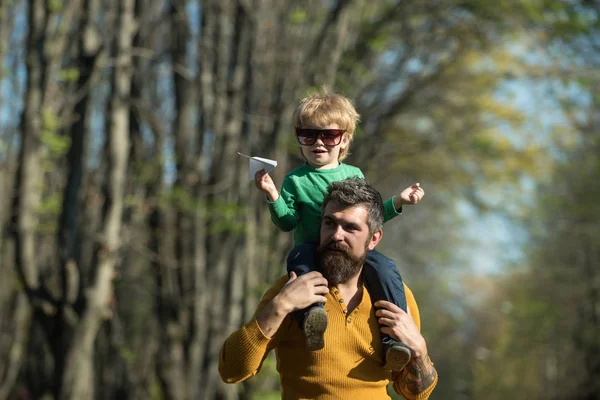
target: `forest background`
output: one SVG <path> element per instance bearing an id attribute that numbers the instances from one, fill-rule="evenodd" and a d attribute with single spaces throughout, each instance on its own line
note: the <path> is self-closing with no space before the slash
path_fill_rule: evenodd
<path id="1" fill-rule="evenodd" d="M 284 272 L 284 259 L 291 246 L 291 235 L 277 231 L 270 220 L 265 202 L 248 178 L 248 163 L 237 152 L 279 160 L 272 175 L 279 186 L 286 171 L 301 163 L 290 121 L 295 104 L 310 91 L 325 84 L 353 99 L 362 119 L 348 162 L 360 167 L 385 197 L 418 180 L 428 193 L 421 203 L 387 225 L 381 250 L 393 258 L 416 296 L 422 313 L 422 330 L 441 379 L 431 399 L 600 399 L 600 159 L 600 6 L 597 0 L 169 0 L 2 0 L 0 8 L 0 399 L 274 399 L 280 397 L 273 358 L 268 359 L 258 377 L 239 385 L 224 385 L 215 368 L 223 339 L 250 317 L 263 290 Z"/>

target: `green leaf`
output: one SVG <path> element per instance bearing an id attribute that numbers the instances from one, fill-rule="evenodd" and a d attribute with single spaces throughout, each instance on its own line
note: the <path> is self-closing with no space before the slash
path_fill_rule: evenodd
<path id="1" fill-rule="evenodd" d="M 301 24 L 305 22 L 307 18 L 307 14 L 305 10 L 300 8 L 295 8 L 289 15 L 288 19 L 291 24 Z"/>
<path id="2" fill-rule="evenodd" d="M 57 215 L 61 213 L 62 207 L 62 202 L 63 198 L 62 194 L 54 194 L 41 201 L 37 208 L 37 213 L 44 215 Z"/>
<path id="3" fill-rule="evenodd" d="M 69 67 L 71 68 L 66 68 L 60 71 L 60 80 L 64 82 L 74 82 L 78 80 L 80 75 L 79 69 L 75 67 Z"/>
<path id="4" fill-rule="evenodd" d="M 71 138 L 67 136 L 59 135 L 47 130 L 42 131 L 41 139 L 42 143 L 47 146 L 50 150 L 53 156 L 62 156 L 67 153 L 71 145 Z"/>
<path id="5" fill-rule="evenodd" d="M 45 107 L 42 112 L 42 129 L 49 131 L 57 131 L 60 126 L 60 120 L 51 108 Z"/>
<path id="6" fill-rule="evenodd" d="M 47 3 L 49 11 L 52 13 L 58 12 L 62 10 L 64 8 L 64 4 L 62 0 L 48 0 L 48 3 Z"/>

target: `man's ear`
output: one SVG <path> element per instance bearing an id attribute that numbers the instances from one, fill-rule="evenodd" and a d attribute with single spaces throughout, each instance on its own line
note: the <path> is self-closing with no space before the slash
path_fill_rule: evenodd
<path id="1" fill-rule="evenodd" d="M 383 236 L 383 231 L 384 230 L 380 229 L 376 231 L 375 231 L 372 236 L 369 242 L 368 247 L 369 250 L 373 250 L 382 238 Z"/>

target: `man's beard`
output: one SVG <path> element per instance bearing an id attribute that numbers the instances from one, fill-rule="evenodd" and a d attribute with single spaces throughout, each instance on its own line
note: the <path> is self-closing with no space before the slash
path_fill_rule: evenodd
<path id="1" fill-rule="evenodd" d="M 348 247 L 336 242 L 329 242 L 319 247 L 318 252 L 318 261 L 322 269 L 323 275 L 327 280 L 329 285 L 335 285 L 349 281 L 352 277 L 356 276 L 362 267 L 366 258 L 367 245 L 365 243 L 365 252 L 360 256 L 356 256 L 350 253 Z"/>

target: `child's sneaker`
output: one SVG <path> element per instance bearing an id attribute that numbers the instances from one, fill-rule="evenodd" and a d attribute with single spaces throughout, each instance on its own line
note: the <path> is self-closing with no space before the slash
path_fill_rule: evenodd
<path id="1" fill-rule="evenodd" d="M 386 360 L 385 368 L 396 372 L 400 371 L 410 362 L 411 358 L 411 352 L 409 348 L 404 344 L 396 341 L 392 341 L 384 347 Z"/>
<path id="2" fill-rule="evenodd" d="M 312 307 L 306 314 L 303 328 L 306 340 L 306 346 L 309 351 L 321 350 L 325 345 L 324 340 L 324 336 L 328 323 L 328 317 L 327 313 L 323 307 Z"/>

